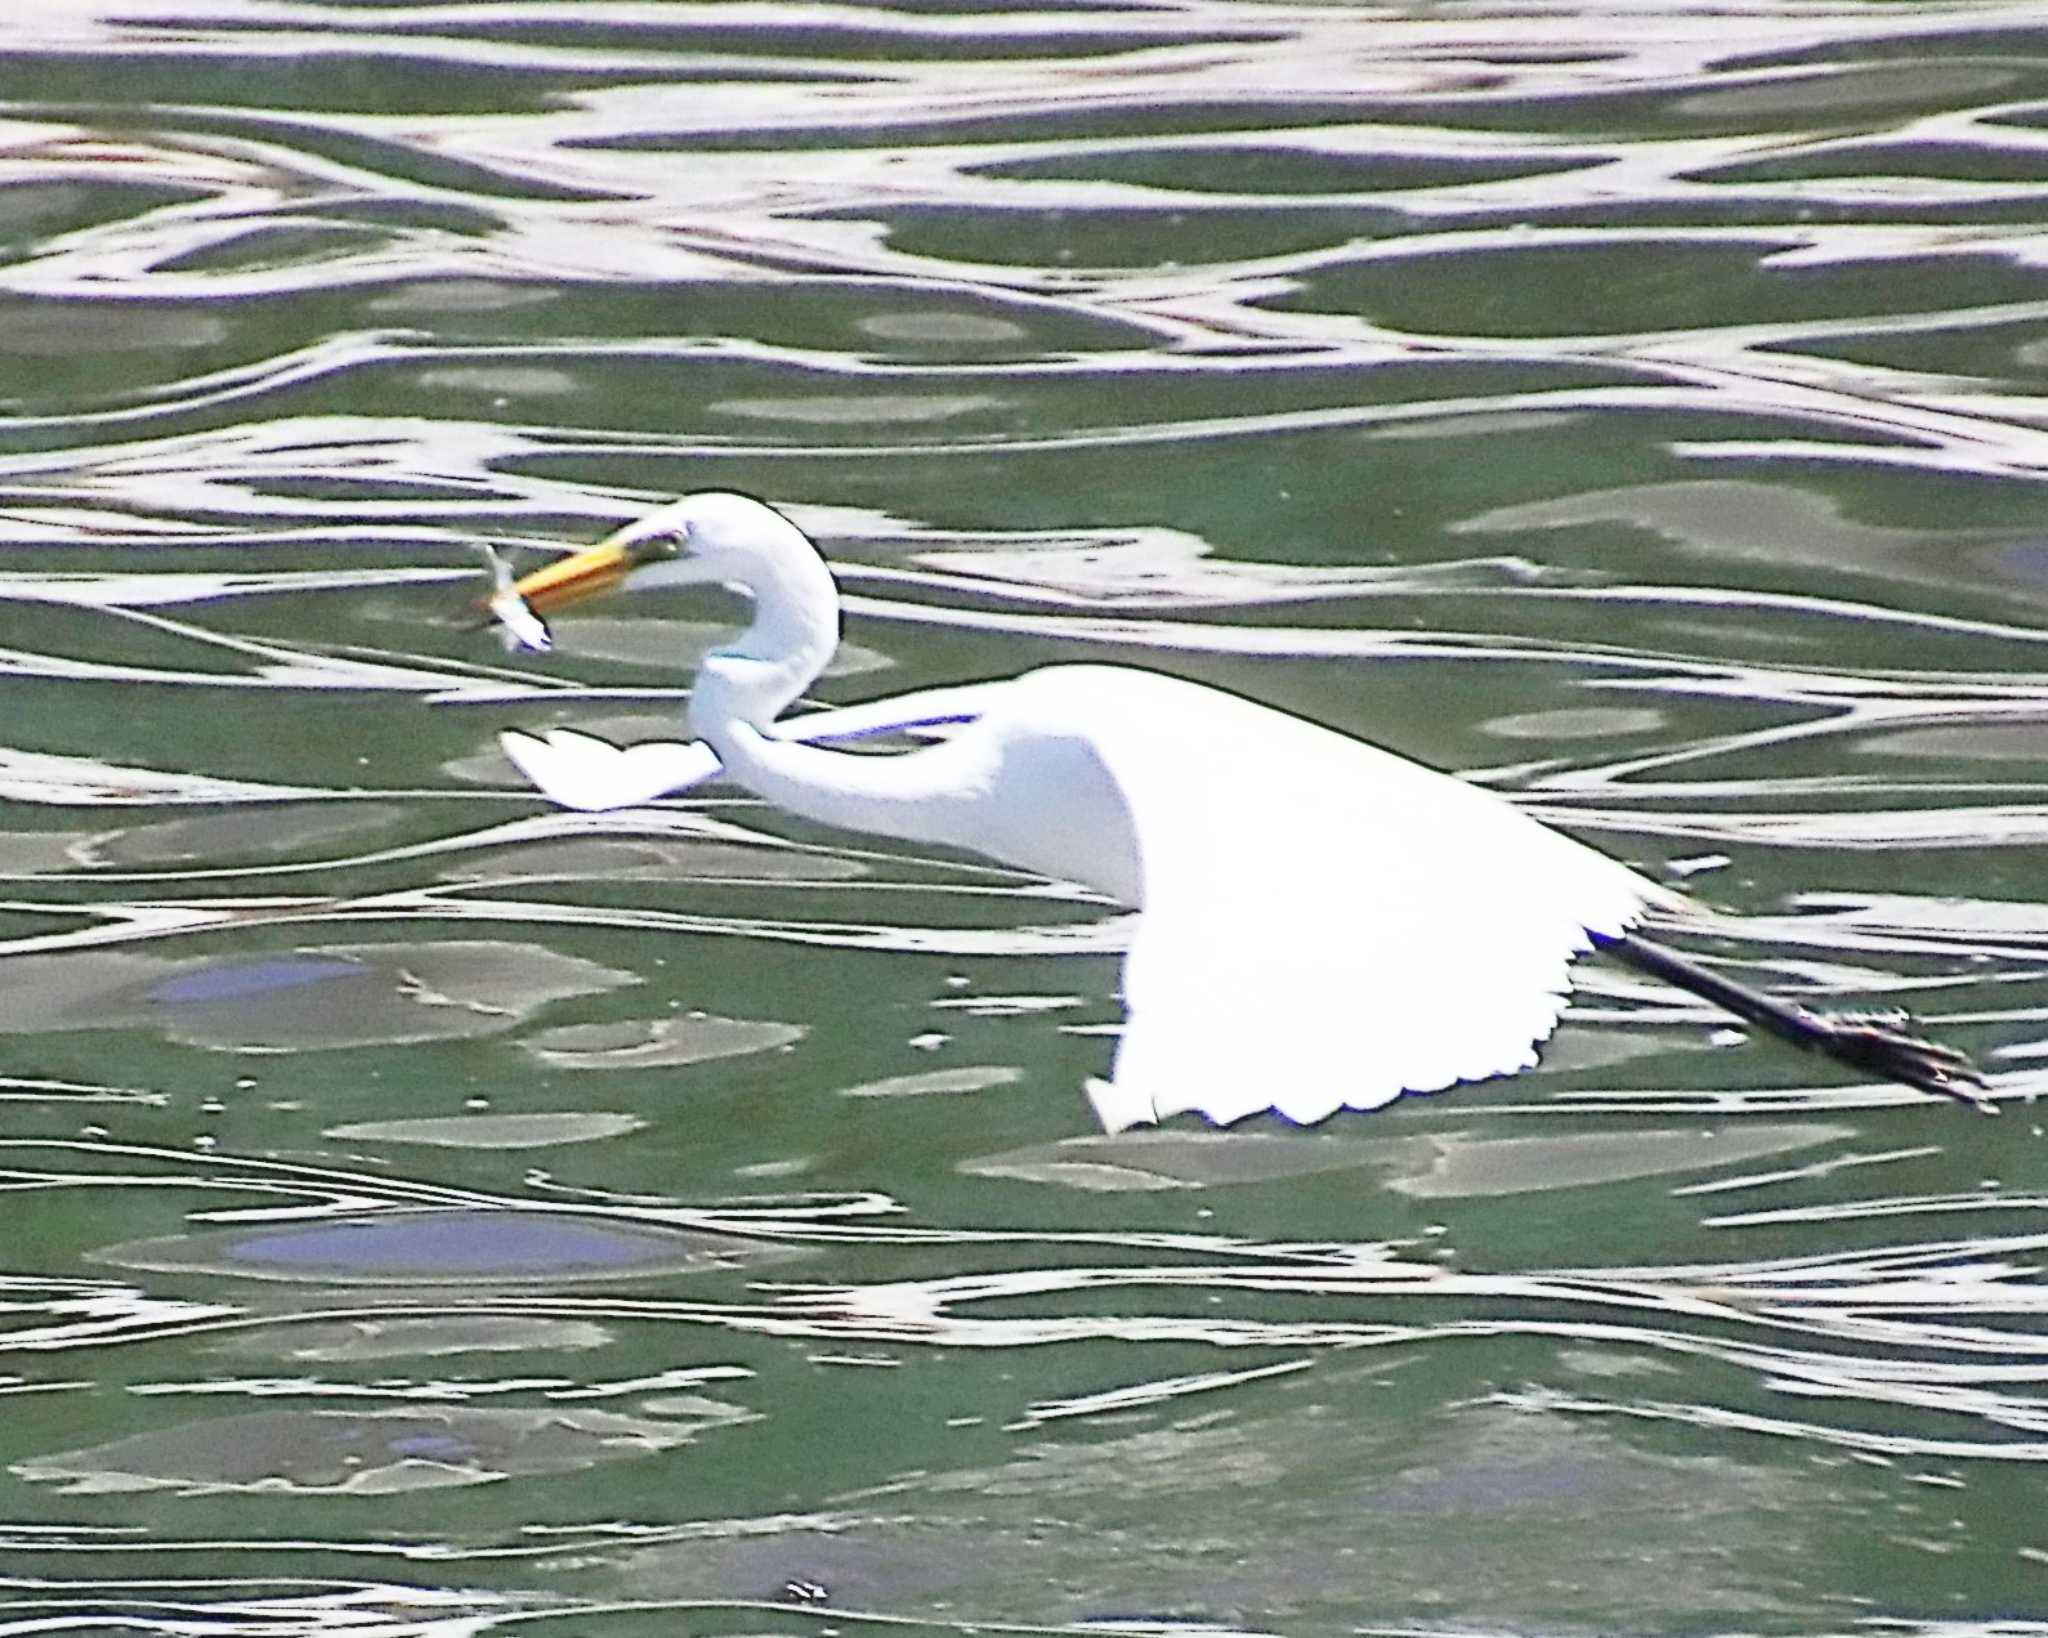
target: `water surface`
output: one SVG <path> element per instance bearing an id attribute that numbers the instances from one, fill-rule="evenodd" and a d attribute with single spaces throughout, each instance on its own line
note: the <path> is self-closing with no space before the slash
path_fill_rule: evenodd
<path id="1" fill-rule="evenodd" d="M 0 672 L 0 1199 L 0 1626 L 178 1632 L 830 1633 L 880 1619 L 933 1630 L 2025 1632 L 2048 1617 L 2042 1071 L 2048 1052 L 2048 686 L 2043 679 L 2048 39 L 2031 4 L 1567 7 L 1268 4 L 358 6 L 154 0 L 20 17 L 0 36 Z M 1820 1069 L 1622 972 L 1594 970 L 1539 1071 L 1330 1125 L 1094 1137 L 1080 1086 L 1107 1066 L 1122 927 L 1082 894 L 780 817 L 725 790 L 605 819 L 547 812 L 496 751 L 497 730 L 571 724 L 627 742 L 669 733 L 691 663 L 735 609 L 708 593 L 563 618 L 554 656 L 509 658 L 470 625 L 483 539 L 528 562 L 690 487 L 765 495 L 825 544 L 848 592 L 848 648 L 816 697 L 838 703 L 1073 659 L 1147 664 L 1235 689 L 1477 778 L 1711 906 L 1702 952 L 1819 1005 L 1908 1005 L 1991 1069 L 1999 1121 Z M 1257 863 L 1260 771 L 1215 769 Z"/>

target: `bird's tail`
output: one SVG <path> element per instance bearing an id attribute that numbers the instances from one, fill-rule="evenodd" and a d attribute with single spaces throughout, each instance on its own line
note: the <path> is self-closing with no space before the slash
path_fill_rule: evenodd
<path id="1" fill-rule="evenodd" d="M 1966 1053 L 1912 1033 L 1908 1014 L 1862 1012 L 1820 1013 L 1740 984 L 1684 956 L 1632 934 L 1596 938 L 1597 947 L 1638 971 L 1694 993 L 1792 1046 L 1823 1055 L 1860 1072 L 1953 1098 L 1988 1116 L 1998 1114 L 1998 1105 L 1989 1098 L 1986 1079 Z"/>

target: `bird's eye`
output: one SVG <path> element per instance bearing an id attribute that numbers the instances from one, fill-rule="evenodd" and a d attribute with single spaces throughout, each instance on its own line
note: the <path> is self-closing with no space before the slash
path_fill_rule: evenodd
<path id="1" fill-rule="evenodd" d="M 685 544 L 682 532 L 676 531 L 647 536 L 633 542 L 629 549 L 635 566 L 674 559 L 682 554 Z"/>

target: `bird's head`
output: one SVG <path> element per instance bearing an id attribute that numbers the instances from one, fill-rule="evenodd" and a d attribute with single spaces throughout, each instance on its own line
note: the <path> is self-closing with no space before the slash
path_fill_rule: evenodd
<path id="1" fill-rule="evenodd" d="M 517 580 L 511 588 L 525 605 L 539 615 L 608 591 L 727 582 L 752 583 L 752 567 L 766 554 L 793 542 L 807 553 L 810 546 L 792 524 L 764 504 L 738 494 L 706 491 L 688 495 L 618 530 L 598 544 L 562 557 Z"/>

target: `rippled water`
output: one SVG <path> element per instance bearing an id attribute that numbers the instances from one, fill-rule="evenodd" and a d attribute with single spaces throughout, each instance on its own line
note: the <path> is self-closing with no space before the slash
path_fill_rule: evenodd
<path id="1" fill-rule="evenodd" d="M 828 1633 L 884 1619 L 933 1630 L 2027 1631 L 2048 1617 L 2042 1059 L 2047 1058 L 2048 544 L 2036 490 L 2048 456 L 2048 29 L 2033 4 L 1535 7 L 1295 5 L 330 4 L 43 7 L 0 28 L 0 672 L 0 1191 L 0 1631 Z M 1541 1071 L 1302 1133 L 1277 1125 L 1095 1137 L 1078 1087 L 1107 1063 L 1121 929 L 1083 896 L 786 820 L 726 792 L 601 820 L 544 811 L 495 750 L 497 729 L 571 723 L 628 740 L 670 733 L 689 663 L 732 609 L 683 598 L 562 621 L 555 656 L 509 660 L 469 624 L 481 538 L 514 552 L 584 540 L 678 489 L 763 493 L 821 538 L 849 591 L 849 646 L 819 697 L 844 702 L 1061 659 L 1136 660 L 1227 685 L 1468 773 L 1701 896 L 1739 972 L 1841 1005 L 1908 1004 L 1991 1068 L 2002 1121 L 1824 1073 L 1639 980 L 1596 968 Z M 1216 769 L 1256 848 L 1259 771 Z"/>

